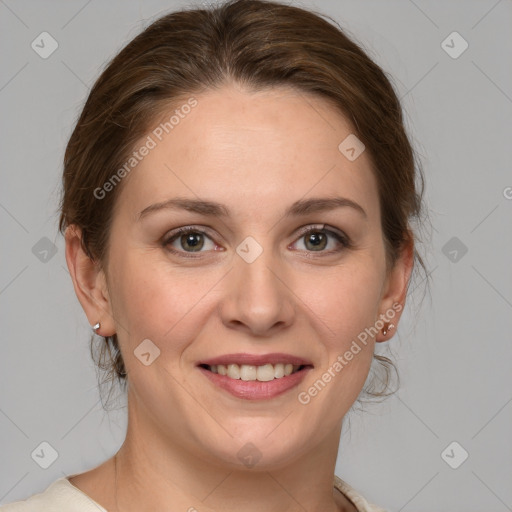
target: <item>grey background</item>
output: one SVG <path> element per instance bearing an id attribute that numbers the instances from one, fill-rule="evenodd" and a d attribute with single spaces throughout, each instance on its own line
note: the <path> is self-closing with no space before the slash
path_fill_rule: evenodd
<path id="1" fill-rule="evenodd" d="M 344 427 L 336 472 L 371 501 L 394 511 L 512 511 L 512 339 L 512 225 L 511 127 L 512 123 L 512 1 L 306 0 L 294 4 L 319 10 L 337 19 L 393 78 L 401 95 L 410 133 L 422 159 L 427 181 L 427 199 L 433 223 L 432 237 L 421 248 L 432 276 L 431 296 L 421 302 L 421 282 L 408 303 L 398 334 L 389 343 L 401 374 L 401 388 L 396 395 L 359 413 L 350 412 L 350 432 Z M 44 490 L 55 478 L 91 469 L 115 453 L 125 437 L 125 409 L 106 415 L 101 406 L 94 367 L 88 352 L 89 326 L 72 287 L 64 256 L 64 240 L 57 233 L 57 207 L 63 152 L 77 114 L 105 62 L 160 13 L 190 4 L 176 1 L 28 1 L 0 0 L 0 38 L 3 51 L 0 72 L 0 102 L 2 115 L 0 212 L 2 251 L 0 274 L 0 306 L 2 332 L 0 386 L 0 503 L 8 503 Z M 30 45 L 43 30 L 49 32 L 60 46 L 51 56 L 43 60 Z M 40 467 L 30 455 L 45 440 L 58 452 L 58 458 L 47 470 Z M 454 60 L 440 45 L 455 30 L 470 44 L 467 50 Z M 454 470 L 440 455 L 455 440 L 470 454 L 466 461 Z M 452 461 L 460 460 L 461 448 L 448 452 Z M 43 253 L 55 244 L 56 253 Z"/>

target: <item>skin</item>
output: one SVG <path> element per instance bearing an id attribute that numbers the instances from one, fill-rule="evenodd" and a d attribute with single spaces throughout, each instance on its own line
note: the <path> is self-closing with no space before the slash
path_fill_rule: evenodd
<path id="1" fill-rule="evenodd" d="M 403 305 L 413 263 L 412 245 L 405 248 L 391 272 L 387 273 L 376 180 L 366 150 L 352 163 L 337 148 L 353 130 L 347 120 L 320 98 L 282 87 L 253 93 L 233 83 L 195 96 L 199 103 L 124 179 L 112 226 L 108 268 L 101 270 L 80 248 L 80 230 L 72 226 L 66 231 L 66 258 L 76 293 L 91 325 L 101 321 L 100 336 L 117 333 L 128 374 L 128 431 L 117 456 L 118 484 L 116 508 L 113 458 L 89 472 L 71 477 L 69 481 L 109 510 L 161 510 L 286 511 L 355 511 L 355 506 L 332 486 L 343 418 L 359 395 L 369 371 L 375 343 L 389 340 L 395 331 L 377 334 L 306 406 L 298 402 L 297 393 L 308 389 L 350 346 L 360 332 L 371 326 L 397 302 Z M 236 398 L 212 385 L 196 366 L 201 360 L 236 351 L 257 354 L 282 352 L 308 358 L 314 366 L 299 387 L 269 400 L 253 401 Z M 223 219 L 182 210 L 161 210 L 136 221 L 139 213 L 148 206 L 174 197 L 200 198 L 223 203 L 233 214 Z M 284 212 L 295 200 L 341 196 L 358 203 L 366 213 L 366 218 L 354 208 L 344 207 L 297 217 L 284 217 Z M 329 233 L 326 246 L 317 247 L 298 228 L 318 224 L 346 233 L 353 245 L 346 249 Z M 166 247 L 162 244 L 174 228 L 192 225 L 208 231 L 196 239 L 204 244 L 198 253 L 180 235 Z M 143 339 L 150 339 L 160 350 L 160 356 L 147 367 L 132 354 Z M 248 235 L 254 238 L 264 250 L 254 262 L 248 264 L 235 250 Z M 243 465 L 236 453 L 249 442 L 256 446 L 262 457 L 252 469 Z M 193 253 L 194 259 L 170 253 L 169 246 L 185 255 Z M 400 316 L 398 311 L 392 322 L 397 327 Z"/>

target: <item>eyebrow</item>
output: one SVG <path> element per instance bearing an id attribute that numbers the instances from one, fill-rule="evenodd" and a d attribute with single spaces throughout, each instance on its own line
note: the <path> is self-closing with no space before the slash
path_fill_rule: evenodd
<path id="1" fill-rule="evenodd" d="M 165 201 L 153 204 L 145 208 L 139 213 L 138 220 L 139 221 L 149 214 L 158 211 L 168 209 L 181 209 L 207 216 L 224 217 L 230 217 L 230 210 L 222 204 L 212 201 L 187 198 L 174 198 Z M 301 216 L 330 210 L 342 207 L 349 207 L 357 211 L 367 220 L 367 215 L 364 209 L 357 203 L 347 198 L 339 197 L 331 197 L 327 198 L 314 198 L 299 200 L 295 202 L 289 207 L 285 213 L 285 217 Z"/>

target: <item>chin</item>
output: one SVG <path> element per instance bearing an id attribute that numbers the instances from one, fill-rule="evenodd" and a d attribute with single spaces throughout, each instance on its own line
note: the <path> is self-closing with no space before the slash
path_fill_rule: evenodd
<path id="1" fill-rule="evenodd" d="M 253 428 L 244 430 L 239 428 L 237 432 L 230 431 L 234 436 L 223 436 L 223 443 L 213 441 L 210 445 L 206 445 L 204 437 L 202 438 L 203 450 L 209 453 L 211 462 L 227 466 L 232 470 L 249 469 L 253 471 L 258 470 L 277 470 L 285 467 L 292 463 L 307 451 L 313 449 L 307 442 L 306 435 L 299 436 L 297 432 L 289 432 L 285 429 L 279 433 L 279 421 L 273 418 L 271 422 L 265 421 L 265 428 L 256 428 L 253 423 Z M 273 424 L 269 429 L 269 423 Z"/>

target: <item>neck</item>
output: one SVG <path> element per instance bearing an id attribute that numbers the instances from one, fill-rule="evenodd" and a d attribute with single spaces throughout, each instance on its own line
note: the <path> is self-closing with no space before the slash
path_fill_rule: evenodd
<path id="1" fill-rule="evenodd" d="M 310 511 L 335 512 L 356 510 L 350 502 L 333 488 L 333 477 L 341 428 L 327 435 L 320 444 L 283 466 L 275 467 L 235 469 L 207 462 L 200 455 L 191 453 L 178 444 L 170 444 L 169 438 L 162 439 L 155 432 L 147 433 L 140 423 L 130 421 L 125 441 L 114 459 L 114 480 L 116 512 L 128 512 L 143 510 L 178 510 L 210 512 L 221 510 L 228 512 L 243 510 L 249 512 L 265 510 L 269 512 L 297 512 Z"/>

